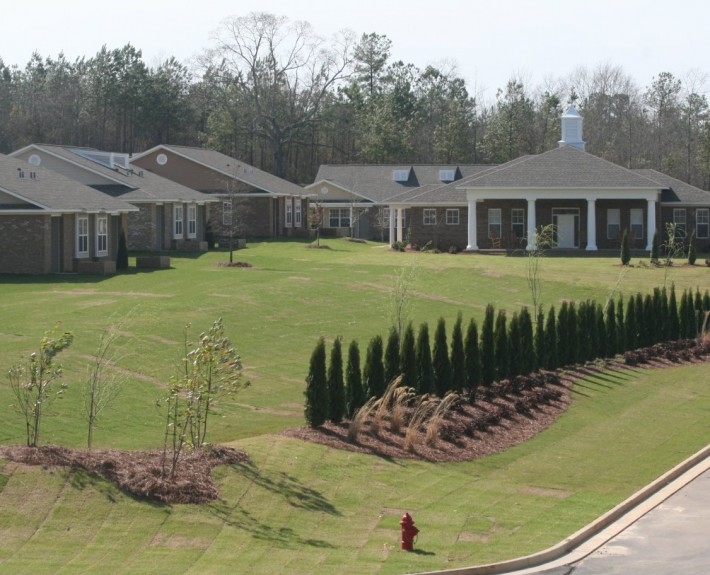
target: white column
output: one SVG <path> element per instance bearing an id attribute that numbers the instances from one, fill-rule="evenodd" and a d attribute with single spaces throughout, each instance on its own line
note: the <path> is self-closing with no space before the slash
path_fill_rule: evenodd
<path id="1" fill-rule="evenodd" d="M 396 241 L 401 242 L 403 241 L 403 208 L 397 208 L 397 230 Z"/>
<path id="2" fill-rule="evenodd" d="M 468 199 L 468 203 L 467 240 L 467 251 L 475 251 L 479 249 L 477 245 L 477 223 L 476 218 L 477 214 L 476 209 L 476 204 L 475 200 Z"/>
<path id="3" fill-rule="evenodd" d="M 655 233 L 656 229 L 656 204 L 655 200 L 647 200 L 647 243 L 646 250 L 650 252 L 653 247 L 653 237 Z"/>
<path id="4" fill-rule="evenodd" d="M 527 243 L 526 250 L 531 251 L 537 249 L 536 240 L 536 203 L 535 199 L 527 199 Z"/>
<path id="5" fill-rule="evenodd" d="M 596 199 L 588 199 L 587 216 L 587 244 L 586 251 L 597 251 L 598 248 L 596 242 Z"/>
<path id="6" fill-rule="evenodd" d="M 395 232 L 395 214 L 396 216 L 395 208 L 391 207 L 389 209 L 389 243 L 390 247 L 393 247 L 396 241 Z"/>

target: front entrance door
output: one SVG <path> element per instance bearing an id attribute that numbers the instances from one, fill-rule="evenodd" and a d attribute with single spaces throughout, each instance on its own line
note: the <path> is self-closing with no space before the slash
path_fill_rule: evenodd
<path id="1" fill-rule="evenodd" d="M 557 248 L 575 248 L 575 228 L 576 216 L 572 214 L 559 214 L 557 217 Z"/>

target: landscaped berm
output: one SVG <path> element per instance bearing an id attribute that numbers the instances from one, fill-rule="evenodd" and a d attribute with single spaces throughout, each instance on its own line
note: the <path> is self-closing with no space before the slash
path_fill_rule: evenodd
<path id="1" fill-rule="evenodd" d="M 268 241 L 250 244 L 233 259 L 249 266 L 227 266 L 229 251 L 170 255 L 171 267 L 145 273 L 130 257 L 128 271 L 100 278 L 77 275 L 3 277 L 0 287 L 0 367 L 7 371 L 27 361 L 43 334 L 58 322 L 74 341 L 59 354 L 61 393 L 48 395 L 34 447 L 25 447 L 27 427 L 10 384 L 0 386 L 0 574 L 215 574 L 247 572 L 257 575 L 397 575 L 490 563 L 536 552 L 560 542 L 710 442 L 707 415 L 710 403 L 708 350 L 679 331 L 689 327 L 690 295 L 703 306 L 709 270 L 705 265 L 620 266 L 618 258 L 540 258 L 535 307 L 527 279 L 530 262 L 526 257 L 396 252 L 384 245 L 321 238 L 330 249 L 307 249 L 307 241 Z M 513 316 L 525 306 L 569 318 L 570 303 L 607 321 L 629 319 L 629 349 L 592 357 L 592 342 L 611 342 L 611 333 L 586 337 L 574 360 L 544 357 L 542 369 L 479 381 L 472 396 L 467 385 L 453 393 L 423 392 L 396 376 L 390 388 L 333 424 L 330 413 L 314 428 L 306 420 L 309 358 L 320 340 L 332 350 L 336 341 L 359 343 L 365 368 L 372 339 L 392 331 L 394 305 L 404 303 L 405 325 L 478 323 L 482 354 L 488 304 L 508 314 L 507 333 L 516 341 Z M 214 397 L 206 439 L 188 441 L 206 447 L 193 452 L 186 445 L 175 462 L 173 446 L 182 439 L 167 408 L 172 394 L 193 377 L 186 372 L 186 351 L 213 349 L 202 336 L 218 318 L 240 362 L 244 383 L 237 393 Z M 101 337 L 110 325 L 116 337 L 102 374 L 121 389 L 89 425 L 85 399 Z M 419 531 L 412 553 L 400 550 L 400 519 L 410 513 Z M 669 343 L 647 343 L 675 307 L 679 332 Z M 530 344 L 528 325 L 519 341 L 520 350 Z"/>

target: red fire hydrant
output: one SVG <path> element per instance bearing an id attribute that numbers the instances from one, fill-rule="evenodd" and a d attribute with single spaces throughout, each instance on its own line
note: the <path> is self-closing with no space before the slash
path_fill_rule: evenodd
<path id="1" fill-rule="evenodd" d="M 403 550 L 412 551 L 414 539 L 419 532 L 418 528 L 414 526 L 414 522 L 409 513 L 405 513 L 400 521 L 401 529 L 401 549 Z"/>

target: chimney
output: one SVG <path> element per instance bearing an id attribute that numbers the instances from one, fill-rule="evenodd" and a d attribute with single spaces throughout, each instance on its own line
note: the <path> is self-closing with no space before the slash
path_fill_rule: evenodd
<path id="1" fill-rule="evenodd" d="M 577 111 L 575 107 L 571 104 L 561 117 L 561 133 L 562 139 L 558 142 L 560 147 L 567 146 L 571 146 L 583 151 L 585 150 L 585 143 L 582 139 L 582 131 L 583 119 Z"/>

